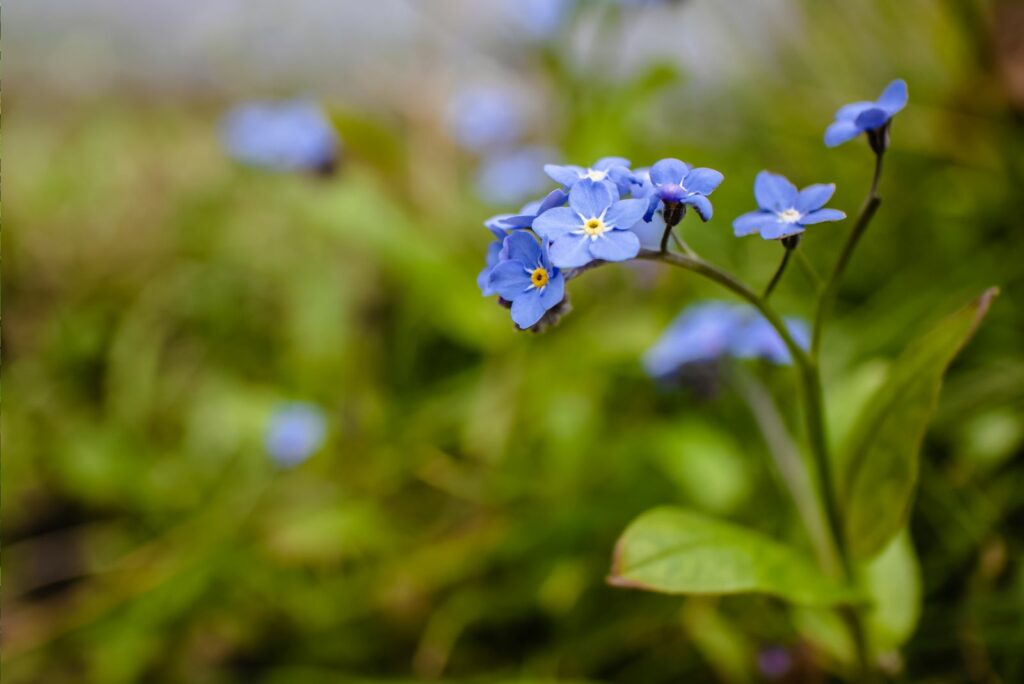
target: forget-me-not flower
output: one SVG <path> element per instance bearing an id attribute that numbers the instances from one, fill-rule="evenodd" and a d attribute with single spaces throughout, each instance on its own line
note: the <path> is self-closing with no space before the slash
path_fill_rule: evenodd
<path id="1" fill-rule="evenodd" d="M 519 138 L 524 127 L 523 114 L 520 108 L 520 101 L 510 91 L 497 87 L 475 86 L 466 88 L 457 93 L 450 104 L 448 112 L 448 125 L 453 138 L 464 148 L 473 151 L 479 151 L 511 143 Z"/>
<path id="2" fill-rule="evenodd" d="M 834 147 L 854 138 L 865 131 L 870 135 L 880 132 L 879 140 L 871 138 L 872 146 L 877 153 L 883 151 L 887 144 L 884 139 L 887 127 L 893 116 L 904 108 L 908 100 L 908 90 L 906 82 L 900 78 L 890 83 L 876 101 L 860 101 L 843 106 L 836 112 L 835 120 L 825 132 L 824 140 L 827 147 Z"/>
<path id="3" fill-rule="evenodd" d="M 713 207 L 707 196 L 713 192 L 723 180 L 723 176 L 720 172 L 707 168 L 694 168 L 679 159 L 667 158 L 657 162 L 650 168 L 649 175 L 653 188 L 650 195 L 650 203 L 645 218 L 649 218 L 654 212 L 660 199 L 667 206 L 675 204 L 692 206 L 705 223 L 712 217 Z"/>
<path id="4" fill-rule="evenodd" d="M 280 102 L 256 102 L 240 106 L 228 112 L 221 123 L 221 136 L 228 153 L 239 162 L 280 171 L 304 171 L 329 172 L 334 168 L 339 148 L 339 142 L 336 132 L 321 107 L 305 99 Z"/>
<path id="5" fill-rule="evenodd" d="M 650 375 L 657 378 L 671 377 L 689 364 L 709 363 L 725 357 L 744 359 L 761 358 L 780 365 L 791 363 L 791 356 L 780 336 L 761 314 L 748 305 L 716 301 L 708 301 L 689 306 L 673 321 L 656 344 L 644 355 L 643 364 Z M 806 348 L 809 338 L 806 324 L 798 319 L 787 318 L 784 323 L 799 346 Z"/>
<path id="6" fill-rule="evenodd" d="M 633 181 L 629 160 L 621 157 L 604 157 L 587 168 L 575 165 L 563 165 L 547 164 L 543 167 L 546 174 L 569 190 L 580 180 L 603 181 L 612 184 L 621 196 L 628 194 Z"/>
<path id="7" fill-rule="evenodd" d="M 647 207 L 647 200 L 637 199 L 617 200 L 611 183 L 585 178 L 572 186 L 569 195 L 569 206 L 550 209 L 536 218 L 532 229 L 545 240 L 551 242 L 550 253 L 552 261 L 558 268 L 578 268 L 594 260 L 621 261 L 636 257 L 641 246 L 638 236 L 628 229 L 641 220 Z"/>
<path id="8" fill-rule="evenodd" d="M 269 421 L 265 438 L 265 448 L 272 459 L 280 466 L 289 467 L 301 464 L 323 444 L 326 434 L 326 419 L 321 408 L 308 402 L 289 402 L 281 405 L 276 409 Z"/>
<path id="9" fill-rule="evenodd" d="M 756 176 L 754 191 L 760 209 L 740 216 L 733 223 L 735 236 L 742 236 L 757 233 L 764 239 L 781 239 L 802 233 L 808 225 L 844 219 L 846 214 L 839 210 L 823 208 L 835 191 L 835 184 L 815 184 L 798 191 L 795 185 L 783 176 L 763 171 Z"/>
<path id="10" fill-rule="evenodd" d="M 538 242 L 528 231 L 514 231 L 505 238 L 499 257 L 499 262 L 492 270 L 490 276 L 490 289 L 502 299 L 511 302 L 511 317 L 520 329 L 527 329 L 539 322 L 546 312 L 560 304 L 565 296 L 565 280 L 558 268 L 552 265 L 546 245 Z"/>

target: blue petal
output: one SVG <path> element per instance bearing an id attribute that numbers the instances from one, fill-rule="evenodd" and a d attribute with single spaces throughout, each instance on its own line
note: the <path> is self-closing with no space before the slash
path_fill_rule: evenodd
<path id="1" fill-rule="evenodd" d="M 521 262 L 515 261 L 504 261 L 496 266 L 491 272 L 489 282 L 491 291 L 506 300 L 513 301 L 529 289 L 532 284 L 528 273 Z"/>
<path id="2" fill-rule="evenodd" d="M 683 184 L 688 190 L 705 195 L 709 195 L 720 185 L 724 178 L 723 174 L 715 170 L 707 168 L 693 168 L 686 176 Z"/>
<path id="3" fill-rule="evenodd" d="M 835 117 L 835 121 L 853 121 L 865 110 L 878 106 L 875 102 L 867 101 L 860 101 L 845 105 L 836 112 Z"/>
<path id="4" fill-rule="evenodd" d="M 570 207 L 584 218 L 600 217 L 609 207 L 615 199 L 608 183 L 598 182 L 588 179 L 583 179 L 575 184 L 570 191 L 569 201 Z"/>
<path id="5" fill-rule="evenodd" d="M 501 255 L 503 259 L 511 260 L 520 262 L 522 266 L 531 267 L 541 262 L 541 247 L 534 237 L 525 231 L 518 231 L 510 234 L 505 238 Z"/>
<path id="6" fill-rule="evenodd" d="M 628 199 L 615 202 L 608 210 L 603 221 L 608 225 L 620 229 L 628 229 L 635 223 L 643 218 L 648 206 L 648 201 L 644 199 Z"/>
<path id="7" fill-rule="evenodd" d="M 643 217 L 645 221 L 650 221 L 655 213 L 660 202 L 659 194 L 653 193 L 648 200 L 648 206 Z"/>
<path id="8" fill-rule="evenodd" d="M 650 177 L 652 182 L 657 185 L 672 184 L 680 184 L 689 171 L 689 166 L 684 162 L 675 158 L 666 158 L 655 163 L 650 170 Z"/>
<path id="9" fill-rule="evenodd" d="M 883 92 L 876 104 L 887 111 L 890 117 L 903 109 L 907 103 L 908 99 L 908 88 L 906 82 L 900 78 L 890 83 Z"/>
<path id="10" fill-rule="evenodd" d="M 548 250 L 552 264 L 559 269 L 576 268 L 583 266 L 593 260 L 589 247 L 591 240 L 587 235 L 564 235 L 555 239 Z"/>
<path id="11" fill-rule="evenodd" d="M 835 184 L 815 184 L 807 187 L 800 191 L 793 207 L 802 214 L 805 214 L 823 207 L 833 195 L 836 187 Z"/>
<path id="12" fill-rule="evenodd" d="M 707 222 L 713 217 L 713 208 L 712 204 L 708 198 L 699 194 L 692 194 L 682 198 L 682 203 L 692 206 L 703 221 Z"/>
<path id="13" fill-rule="evenodd" d="M 630 160 L 620 157 L 604 157 L 596 162 L 592 167 L 594 170 L 603 171 L 609 171 L 614 167 L 624 167 L 628 169 L 631 164 Z"/>
<path id="14" fill-rule="evenodd" d="M 568 201 L 568 194 L 561 189 L 555 189 L 548 194 L 540 203 L 539 207 L 535 213 L 539 215 L 553 208 L 562 206 Z"/>
<path id="15" fill-rule="evenodd" d="M 811 225 L 823 222 L 838 221 L 846 218 L 846 214 L 840 210 L 830 209 L 820 209 L 811 212 L 801 217 L 800 223 L 804 225 Z"/>
<path id="16" fill-rule="evenodd" d="M 486 219 L 483 224 L 500 240 L 504 238 L 506 231 L 515 227 L 508 222 L 514 216 L 510 214 L 499 214 Z"/>
<path id="17" fill-rule="evenodd" d="M 623 261 L 633 258 L 638 254 L 640 247 L 640 241 L 636 234 L 627 230 L 615 230 L 604 233 L 597 239 L 590 242 L 590 253 L 596 258 L 608 261 Z"/>
<path id="18" fill-rule="evenodd" d="M 759 233 L 767 227 L 778 222 L 777 216 L 773 213 L 762 211 L 751 211 L 735 219 L 733 223 L 734 232 L 735 236 L 740 237 L 755 233 Z"/>
<path id="19" fill-rule="evenodd" d="M 550 309 L 560 303 L 564 297 L 565 291 L 565 281 L 564 277 L 561 273 L 557 272 L 550 279 L 547 285 L 540 293 L 540 299 L 541 303 L 546 310 Z"/>
<path id="20" fill-rule="evenodd" d="M 662 213 L 654 214 L 651 221 L 639 220 L 629 230 L 638 236 L 642 248 L 653 250 L 658 250 L 660 247 L 660 242 L 666 228 L 666 226 Z"/>
<path id="21" fill-rule="evenodd" d="M 761 237 L 766 240 L 779 239 L 802 233 L 806 230 L 803 225 L 795 223 L 785 223 L 781 221 L 776 221 L 775 223 L 765 226 L 760 233 Z"/>
<path id="22" fill-rule="evenodd" d="M 568 207 L 557 207 L 542 214 L 533 221 L 533 230 L 539 235 L 549 241 L 570 233 L 581 228 L 582 222 L 576 211 Z"/>
<path id="23" fill-rule="evenodd" d="M 546 310 L 541 301 L 540 291 L 532 290 L 519 296 L 512 302 L 511 313 L 512 319 L 520 329 L 525 329 L 530 327 L 539 321 L 543 316 Z"/>
<path id="24" fill-rule="evenodd" d="M 858 127 L 864 130 L 870 130 L 878 128 L 885 124 L 892 116 L 885 110 L 877 107 L 866 110 L 859 115 L 854 122 Z"/>
<path id="25" fill-rule="evenodd" d="M 858 136 L 863 131 L 852 121 L 837 121 L 829 126 L 825 132 L 824 141 L 827 147 L 835 147 Z"/>
<path id="26" fill-rule="evenodd" d="M 754 189 L 755 197 L 760 208 L 778 212 L 793 207 L 798 193 L 796 186 L 783 176 L 766 171 L 762 171 L 756 176 Z"/>
<path id="27" fill-rule="evenodd" d="M 567 187 L 571 186 L 579 180 L 584 174 L 585 170 L 578 166 L 548 164 L 543 167 L 545 172 L 550 178 Z"/>

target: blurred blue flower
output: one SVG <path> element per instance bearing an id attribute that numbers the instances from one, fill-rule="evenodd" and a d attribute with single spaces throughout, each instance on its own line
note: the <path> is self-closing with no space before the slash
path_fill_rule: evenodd
<path id="1" fill-rule="evenodd" d="M 884 129 L 895 114 L 904 108 L 908 100 L 908 88 L 905 80 L 897 79 L 890 83 L 876 101 L 860 101 L 843 106 L 836 112 L 835 120 L 827 129 L 824 136 L 825 144 L 829 147 L 834 147 L 854 138 L 864 132 L 872 132 Z M 884 140 L 881 144 L 883 150 L 885 145 Z"/>
<path id="2" fill-rule="evenodd" d="M 763 675 L 768 679 L 773 681 L 781 679 L 791 672 L 793 665 L 793 658 L 788 649 L 782 647 L 776 646 L 763 649 L 758 653 L 757 660 L 758 668 Z"/>
<path id="3" fill-rule="evenodd" d="M 613 185 L 620 197 L 629 194 L 631 186 L 634 182 L 630 168 L 630 160 L 619 157 L 605 157 L 597 161 L 591 167 L 586 168 L 575 165 L 564 165 L 546 164 L 543 169 L 547 175 L 557 182 L 563 185 L 566 190 L 570 190 L 579 180 L 603 181 Z"/>
<path id="4" fill-rule="evenodd" d="M 511 317 L 520 329 L 527 329 L 539 322 L 546 312 L 562 302 L 565 292 L 564 276 L 551 263 L 546 246 L 539 243 L 528 231 L 514 231 L 506 237 L 499 256 L 499 262 L 492 270 L 490 276 L 490 287 L 501 299 L 511 302 Z"/>
<path id="5" fill-rule="evenodd" d="M 842 211 L 823 208 L 835 191 L 835 184 L 815 184 L 798 191 L 795 185 L 783 176 L 762 170 L 756 178 L 754 189 L 755 197 L 760 209 L 743 215 L 733 221 L 734 234 L 739 237 L 757 233 L 767 240 L 784 238 L 802 233 L 808 225 L 845 219 L 846 214 Z"/>
<path id="6" fill-rule="evenodd" d="M 671 323 L 657 343 L 648 350 L 643 359 L 643 364 L 650 375 L 657 378 L 673 376 L 688 364 L 707 363 L 726 357 L 745 359 L 761 358 L 777 364 L 791 363 L 791 356 L 782 339 L 766 319 L 748 305 L 716 301 L 708 301 L 689 306 Z M 797 344 L 806 349 L 809 343 L 808 327 L 799 319 L 787 318 L 784 322 Z"/>
<path id="7" fill-rule="evenodd" d="M 305 171 L 328 172 L 332 170 L 337 158 L 340 145 L 336 132 L 320 106 L 307 100 L 292 100 L 280 102 L 256 102 L 236 107 L 226 114 L 221 125 L 221 137 L 230 156 L 243 163 L 280 171 Z"/>
<path id="8" fill-rule="evenodd" d="M 480 151 L 509 144 L 517 140 L 522 134 L 524 123 L 519 101 L 510 91 L 498 87 L 475 86 L 464 89 L 457 93 L 450 104 L 448 111 L 448 124 L 452 136 L 463 148 L 473 151 Z"/>
<path id="9" fill-rule="evenodd" d="M 657 162 L 650 168 L 649 177 L 653 188 L 649 197 L 650 204 L 645 215 L 648 221 L 656 209 L 659 200 L 667 204 L 675 203 L 692 206 L 704 222 L 709 221 L 713 214 L 713 207 L 708 197 L 720 184 L 724 177 L 720 172 L 706 168 L 694 168 L 678 159 L 668 158 Z"/>
<path id="10" fill-rule="evenodd" d="M 505 9 L 517 26 L 529 37 L 536 40 L 542 40 L 552 37 L 563 25 L 572 7 L 573 0 L 504 0 Z"/>
<path id="11" fill-rule="evenodd" d="M 553 151 L 547 148 L 527 146 L 507 151 L 498 152 L 485 158 L 477 174 L 476 189 L 481 198 L 488 202 L 496 204 L 508 204 L 521 202 L 526 198 L 537 195 L 550 186 L 541 170 L 545 161 L 551 158 Z"/>
<path id="12" fill-rule="evenodd" d="M 265 438 L 265 448 L 274 462 L 283 467 L 292 467 L 300 464 L 322 446 L 326 435 L 326 418 L 321 408 L 308 402 L 286 402 L 277 407 L 269 421 Z"/>
<path id="13" fill-rule="evenodd" d="M 610 183 L 585 178 L 573 185 L 569 195 L 569 206 L 550 209 L 536 218 L 533 227 L 534 231 L 551 244 L 550 250 L 552 262 L 560 268 L 578 268 L 594 260 L 621 261 L 636 257 L 641 246 L 638 236 L 628 229 L 642 219 L 648 203 L 641 199 L 618 200 Z"/>

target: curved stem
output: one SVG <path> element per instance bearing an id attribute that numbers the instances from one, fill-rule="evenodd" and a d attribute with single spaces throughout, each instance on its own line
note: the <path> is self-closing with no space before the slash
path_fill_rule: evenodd
<path id="1" fill-rule="evenodd" d="M 877 193 L 883 165 L 883 153 L 876 153 L 874 173 L 869 192 L 837 261 L 827 280 L 818 304 L 813 323 L 811 350 L 811 358 L 816 360 L 819 354 L 823 332 L 824 321 L 836 297 L 842 277 L 856 247 L 882 201 Z"/>
<path id="2" fill-rule="evenodd" d="M 786 247 L 784 250 L 784 255 L 780 264 L 772 278 L 768 284 L 762 296 L 762 299 L 767 300 L 785 272 L 787 266 L 793 249 Z"/>

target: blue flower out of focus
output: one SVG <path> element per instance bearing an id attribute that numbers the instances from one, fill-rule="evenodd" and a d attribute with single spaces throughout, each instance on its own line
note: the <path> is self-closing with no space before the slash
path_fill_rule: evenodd
<path id="1" fill-rule="evenodd" d="M 722 183 L 723 176 L 720 172 L 706 168 L 694 168 L 678 159 L 668 158 L 657 162 L 650 168 L 649 175 L 653 188 L 650 198 L 650 205 L 645 216 L 649 221 L 657 206 L 659 200 L 667 204 L 677 203 L 692 206 L 704 222 L 712 218 L 713 208 L 708 196 Z"/>
<path id="2" fill-rule="evenodd" d="M 560 183 L 568 190 L 581 180 L 602 181 L 612 184 L 621 196 L 629 194 L 631 183 L 635 182 L 629 169 L 631 162 L 627 159 L 619 157 L 606 157 L 595 162 L 593 166 L 586 168 L 574 165 L 565 165 L 545 164 L 544 169 L 545 173 L 555 181 Z"/>
<path id="3" fill-rule="evenodd" d="M 710 301 L 689 306 L 673 321 L 656 344 L 644 356 L 643 363 L 648 373 L 655 378 L 665 378 L 674 375 L 689 364 L 708 363 L 726 357 L 744 359 L 761 358 L 777 364 L 791 364 L 791 356 L 782 339 L 767 320 L 751 306 L 717 301 Z M 808 346 L 809 336 L 806 324 L 802 320 L 789 318 L 784 322 L 797 344 L 804 348 Z"/>
<path id="4" fill-rule="evenodd" d="M 735 236 L 744 236 L 757 233 L 764 239 L 780 239 L 803 233 L 808 225 L 845 219 L 845 213 L 839 210 L 823 208 L 835 191 L 835 184 L 815 184 L 798 191 L 795 185 L 783 176 L 763 171 L 756 176 L 754 191 L 760 209 L 740 216 L 733 223 Z"/>
<path id="5" fill-rule="evenodd" d="M 908 89 L 905 80 L 899 79 L 890 83 L 876 101 L 860 101 L 843 106 L 836 113 L 835 120 L 825 132 L 824 140 L 827 147 L 834 147 L 856 137 L 865 132 L 870 133 L 884 129 L 895 114 L 904 108 L 908 100 Z M 882 141 L 880 145 L 883 150 L 886 142 Z"/>
<path id="6" fill-rule="evenodd" d="M 481 198 L 488 202 L 499 204 L 518 203 L 531 196 L 537 196 L 550 186 L 541 170 L 544 163 L 553 156 L 553 152 L 548 148 L 528 146 L 495 153 L 485 158 L 477 174 L 476 189 Z"/>
<path id="7" fill-rule="evenodd" d="M 305 99 L 280 102 L 256 102 L 240 106 L 232 110 L 224 117 L 221 127 L 222 141 L 231 157 L 243 163 L 279 171 L 301 171 L 330 172 L 334 167 L 339 149 L 339 141 L 335 131 L 321 107 Z"/>
<path id="8" fill-rule="evenodd" d="M 323 445 L 326 434 L 326 420 L 323 412 L 318 406 L 305 402 L 291 402 L 280 405 L 271 417 L 265 437 L 265 448 L 274 462 L 283 467 L 291 467 L 301 464 Z"/>
<path id="9" fill-rule="evenodd" d="M 640 245 L 639 237 L 628 229 L 642 219 L 647 207 L 647 201 L 640 199 L 617 200 L 614 194 L 614 186 L 604 181 L 586 178 L 573 185 L 569 195 L 569 206 L 550 209 L 536 218 L 532 229 L 550 244 L 551 261 L 559 268 L 578 268 L 594 260 L 621 261 L 635 257 L 639 253 Z"/>
<path id="10" fill-rule="evenodd" d="M 473 151 L 479 151 L 512 143 L 518 139 L 523 130 L 523 117 L 518 101 L 511 92 L 500 88 L 478 86 L 466 88 L 455 95 L 450 105 L 448 113 L 448 123 L 453 137 L 463 148 Z"/>
<path id="11" fill-rule="evenodd" d="M 552 265 L 546 246 L 539 244 L 529 232 L 516 231 L 506 237 L 499 255 L 499 262 L 490 273 L 490 289 L 502 299 L 511 302 L 511 317 L 520 329 L 529 328 L 539 322 L 546 312 L 560 304 L 565 296 L 565 279 L 558 269 Z"/>
<path id="12" fill-rule="evenodd" d="M 572 0 L 505 0 L 504 4 L 506 12 L 515 23 L 531 38 L 540 40 L 552 37 L 562 26 L 571 9 Z"/>

